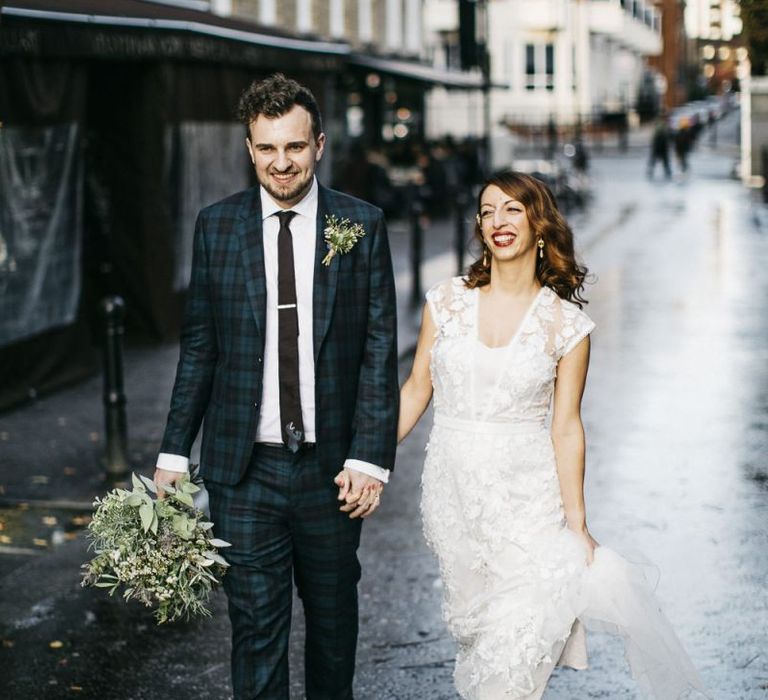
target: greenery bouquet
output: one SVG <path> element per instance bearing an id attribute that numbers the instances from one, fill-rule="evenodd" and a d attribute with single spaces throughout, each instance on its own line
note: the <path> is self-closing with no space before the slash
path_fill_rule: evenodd
<path id="1" fill-rule="evenodd" d="M 158 624 L 199 615 L 211 615 L 206 606 L 210 593 L 219 583 L 229 564 L 216 550 L 230 545 L 226 542 L 212 537 L 212 525 L 194 505 L 193 494 L 201 489 L 185 475 L 175 486 L 163 485 L 166 496 L 162 499 L 152 498 L 157 493 L 155 484 L 147 478 L 133 474 L 131 490 L 116 488 L 94 502 L 95 512 L 89 526 L 88 539 L 95 556 L 85 564 L 82 585 L 109 589 L 110 596 L 120 589 L 125 600 L 135 599 L 154 609 Z"/>

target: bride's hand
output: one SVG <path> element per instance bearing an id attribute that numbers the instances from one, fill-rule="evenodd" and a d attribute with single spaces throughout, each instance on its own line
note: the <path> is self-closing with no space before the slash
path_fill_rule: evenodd
<path id="1" fill-rule="evenodd" d="M 593 538 L 589 532 L 586 530 L 574 531 L 575 533 L 580 539 L 584 545 L 586 552 L 587 565 L 591 565 L 594 560 L 594 551 L 601 545 Z"/>

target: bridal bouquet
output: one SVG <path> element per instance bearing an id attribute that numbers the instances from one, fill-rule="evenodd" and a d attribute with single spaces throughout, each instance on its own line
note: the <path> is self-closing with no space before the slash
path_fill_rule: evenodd
<path id="1" fill-rule="evenodd" d="M 205 604 L 213 588 L 218 585 L 229 564 L 216 550 L 230 545 L 226 542 L 213 538 L 211 534 L 212 523 L 205 520 L 203 513 L 195 508 L 192 495 L 200 489 L 185 475 L 175 486 L 163 485 L 166 497 L 162 500 L 151 497 L 156 493 L 155 484 L 147 478 L 133 474 L 131 490 L 116 488 L 94 502 L 96 509 L 89 527 L 88 538 L 95 556 L 85 564 L 82 585 L 109 589 L 110 596 L 120 589 L 125 600 L 136 599 L 149 607 L 156 607 L 155 614 L 158 624 L 196 615 L 211 615 Z"/>

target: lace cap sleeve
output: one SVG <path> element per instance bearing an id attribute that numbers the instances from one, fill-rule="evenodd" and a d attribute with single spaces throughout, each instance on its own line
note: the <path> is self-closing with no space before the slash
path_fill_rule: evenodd
<path id="1" fill-rule="evenodd" d="M 558 360 L 572 350 L 595 328 L 595 324 L 588 315 L 572 302 L 561 300 L 561 314 L 560 325 L 556 340 L 557 354 Z"/>
<path id="2" fill-rule="evenodd" d="M 462 277 L 455 277 L 439 283 L 432 287 L 426 294 L 427 303 L 433 320 L 438 329 L 446 325 L 452 317 L 452 313 L 457 311 L 463 299 L 465 290 Z"/>
<path id="3" fill-rule="evenodd" d="M 426 300 L 432 319 L 436 326 L 440 327 L 440 312 L 442 292 L 441 288 L 446 282 L 441 282 L 429 289 L 426 294 Z"/>

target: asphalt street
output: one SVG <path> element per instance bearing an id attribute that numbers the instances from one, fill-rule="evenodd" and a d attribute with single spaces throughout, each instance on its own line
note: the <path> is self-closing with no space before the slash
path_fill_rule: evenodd
<path id="1" fill-rule="evenodd" d="M 768 697 L 768 332 L 768 230 L 764 207 L 731 174 L 735 157 L 735 119 L 720 125 L 718 147 L 709 147 L 705 137 L 691 159 L 691 174 L 667 182 L 646 180 L 644 148 L 592 157 L 593 203 L 589 211 L 572 219 L 583 259 L 593 274 L 587 311 L 597 324 L 584 410 L 587 439 L 587 512 L 591 531 L 598 540 L 630 556 L 639 551 L 659 567 L 658 596 L 715 699 L 754 700 Z M 170 697 L 221 700 L 228 699 L 229 628 L 223 595 L 215 596 L 213 618 L 156 628 L 148 611 L 79 587 L 78 566 L 87 556 L 74 510 L 33 508 L 0 511 L 5 539 L 0 559 L 0 697 L 24 700 L 71 698 L 139 700 Z M 400 448 L 396 470 L 377 515 L 365 524 L 362 544 L 361 623 L 356 690 L 358 700 L 456 700 L 451 677 L 455 650 L 442 621 L 436 564 L 422 539 L 419 511 L 419 480 L 431 420 L 428 414 Z M 105 485 L 96 466 L 100 437 L 99 384 L 96 379 L 0 417 L 0 459 L 5 497 L 88 500 Z M 177 354 L 175 347 L 132 350 L 127 368 L 132 454 L 137 469 L 148 474 L 160 436 Z M 625 669 L 620 643 L 597 634 L 589 637 L 590 670 L 555 672 L 545 700 L 638 697 Z M 455 273 L 448 234 L 430 239 L 424 286 Z M 302 698 L 302 620 L 297 600 L 291 651 L 293 698 Z M 413 338 L 413 316 L 407 312 L 407 258 L 397 260 L 404 354 Z M 41 555 L 32 541 L 15 541 L 36 527 Z"/>

